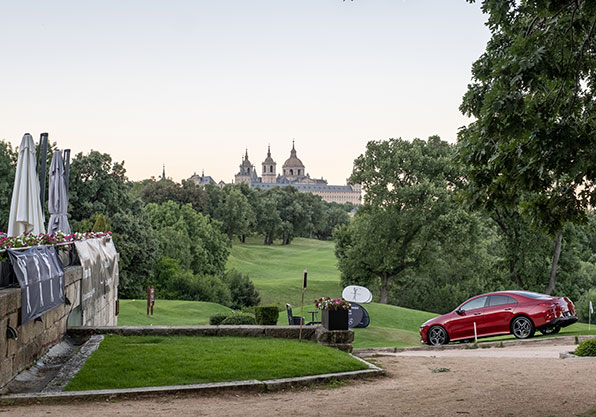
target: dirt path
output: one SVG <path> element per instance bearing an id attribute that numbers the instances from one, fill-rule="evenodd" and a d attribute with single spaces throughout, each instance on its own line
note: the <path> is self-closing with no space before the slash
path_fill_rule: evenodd
<path id="1" fill-rule="evenodd" d="M 351 382 L 332 389 L 301 389 L 267 394 L 231 393 L 209 396 L 186 396 L 85 403 L 81 402 L 65 405 L 41 405 L 0 407 L 0 416 L 145 416 L 238 416 L 245 417 L 280 416 L 326 416 L 339 414 L 371 417 L 376 416 L 560 416 L 593 415 L 589 411 L 596 412 L 596 358 L 558 359 L 558 352 L 565 351 L 565 347 L 542 346 L 531 348 L 503 348 L 449 351 L 441 351 L 429 356 L 414 356 L 410 351 L 372 359 L 388 371 L 385 378 Z M 448 372 L 431 372 L 440 368 L 448 368 Z"/>

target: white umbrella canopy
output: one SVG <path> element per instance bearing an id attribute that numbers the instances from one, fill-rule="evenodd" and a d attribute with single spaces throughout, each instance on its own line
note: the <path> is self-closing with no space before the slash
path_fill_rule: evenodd
<path id="1" fill-rule="evenodd" d="M 24 136 L 20 145 L 10 211 L 8 226 L 8 236 L 17 236 L 28 232 L 34 234 L 45 233 L 45 229 L 44 225 L 45 221 L 40 202 L 40 190 L 39 181 L 36 170 L 37 163 L 35 149 L 35 144 L 31 135 L 27 133 Z"/>
<path id="2" fill-rule="evenodd" d="M 48 209 L 50 214 L 50 218 L 48 224 L 48 233 L 53 234 L 59 231 L 69 235 L 70 229 L 67 217 L 68 199 L 64 175 L 65 173 L 63 160 L 60 150 L 55 150 L 51 161 L 49 177 L 49 190 Z"/>

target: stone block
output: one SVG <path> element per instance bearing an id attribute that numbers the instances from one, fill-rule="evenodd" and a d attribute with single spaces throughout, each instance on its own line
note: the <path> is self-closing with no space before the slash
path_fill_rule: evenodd
<path id="1" fill-rule="evenodd" d="M 324 345 L 333 348 L 341 350 L 348 353 L 351 353 L 353 349 L 353 347 L 351 343 L 346 343 L 348 344 L 322 344 Z"/>
<path id="2" fill-rule="evenodd" d="M 5 358 L 11 358 L 16 354 L 19 344 L 17 340 L 11 339 L 7 339 L 6 348 Z"/>
<path id="3" fill-rule="evenodd" d="M 20 306 L 20 301 L 21 293 L 19 288 L 8 288 L 0 290 L 0 317 L 5 317 L 10 314 L 16 312 Z"/>
<path id="4" fill-rule="evenodd" d="M 0 387 L 4 386 L 5 385 L 12 379 L 14 375 L 12 372 L 13 367 L 12 364 L 12 358 L 7 358 L 9 359 L 0 359 Z"/>
<path id="5" fill-rule="evenodd" d="M 6 335 L 6 331 L 8 323 L 8 319 L 4 316 L 0 317 L 0 362 L 5 356 L 5 352 L 6 340 L 7 340 Z"/>
<path id="6" fill-rule="evenodd" d="M 31 365 L 32 362 L 40 356 L 41 352 L 41 340 L 35 339 L 29 343 L 25 345 L 20 345 L 13 359 L 13 372 L 15 375 L 19 372 Z"/>
<path id="7" fill-rule="evenodd" d="M 81 284 L 81 280 L 74 282 L 66 287 L 65 292 L 66 296 L 72 304 L 67 308 L 73 308 L 80 305 L 80 301 L 81 295 L 80 296 Z"/>
<path id="8" fill-rule="evenodd" d="M 316 334 L 316 338 L 318 343 L 327 345 L 332 344 L 341 344 L 352 343 L 354 339 L 354 332 L 350 330 L 345 331 L 339 330 L 333 331 L 329 331 L 322 327 L 318 327 Z"/>
<path id="9" fill-rule="evenodd" d="M 19 342 L 23 344 L 27 344 L 30 342 L 43 332 L 45 329 L 44 319 L 42 317 L 42 321 L 34 320 L 29 321 L 18 327 L 19 337 Z"/>
<path id="10" fill-rule="evenodd" d="M 55 325 L 45 330 L 41 336 L 41 344 L 43 348 L 48 347 L 53 345 L 60 340 L 62 336 L 59 325 L 55 323 Z"/>
<path id="11" fill-rule="evenodd" d="M 82 273 L 83 271 L 81 266 L 70 266 L 65 268 L 65 285 L 67 286 L 73 283 L 82 279 Z"/>

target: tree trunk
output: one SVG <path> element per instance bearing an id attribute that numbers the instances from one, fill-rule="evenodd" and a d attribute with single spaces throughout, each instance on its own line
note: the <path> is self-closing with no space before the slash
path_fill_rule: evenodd
<path id="1" fill-rule="evenodd" d="M 381 277 L 380 296 L 379 303 L 383 304 L 387 304 L 388 302 L 388 284 L 389 280 L 387 275 L 386 274 L 382 276 Z"/>
<path id="2" fill-rule="evenodd" d="M 561 251 L 562 243 L 562 230 L 558 232 L 555 244 L 553 259 L 551 270 L 549 283 L 547 288 L 545 292 L 547 295 L 551 295 L 555 288 L 556 282 L 556 278 L 557 268 Z"/>
<path id="3" fill-rule="evenodd" d="M 509 265 L 509 270 L 510 276 L 514 278 L 520 290 L 525 290 L 523 281 L 521 277 L 517 271 L 516 270 L 517 259 L 515 260 L 510 260 Z"/>

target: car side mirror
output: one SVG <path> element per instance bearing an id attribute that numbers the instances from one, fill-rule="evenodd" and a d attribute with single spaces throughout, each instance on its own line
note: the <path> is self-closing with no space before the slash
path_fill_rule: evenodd
<path id="1" fill-rule="evenodd" d="M 464 314 L 464 310 L 460 309 L 455 310 L 455 313 L 459 315 L 463 315 Z"/>

